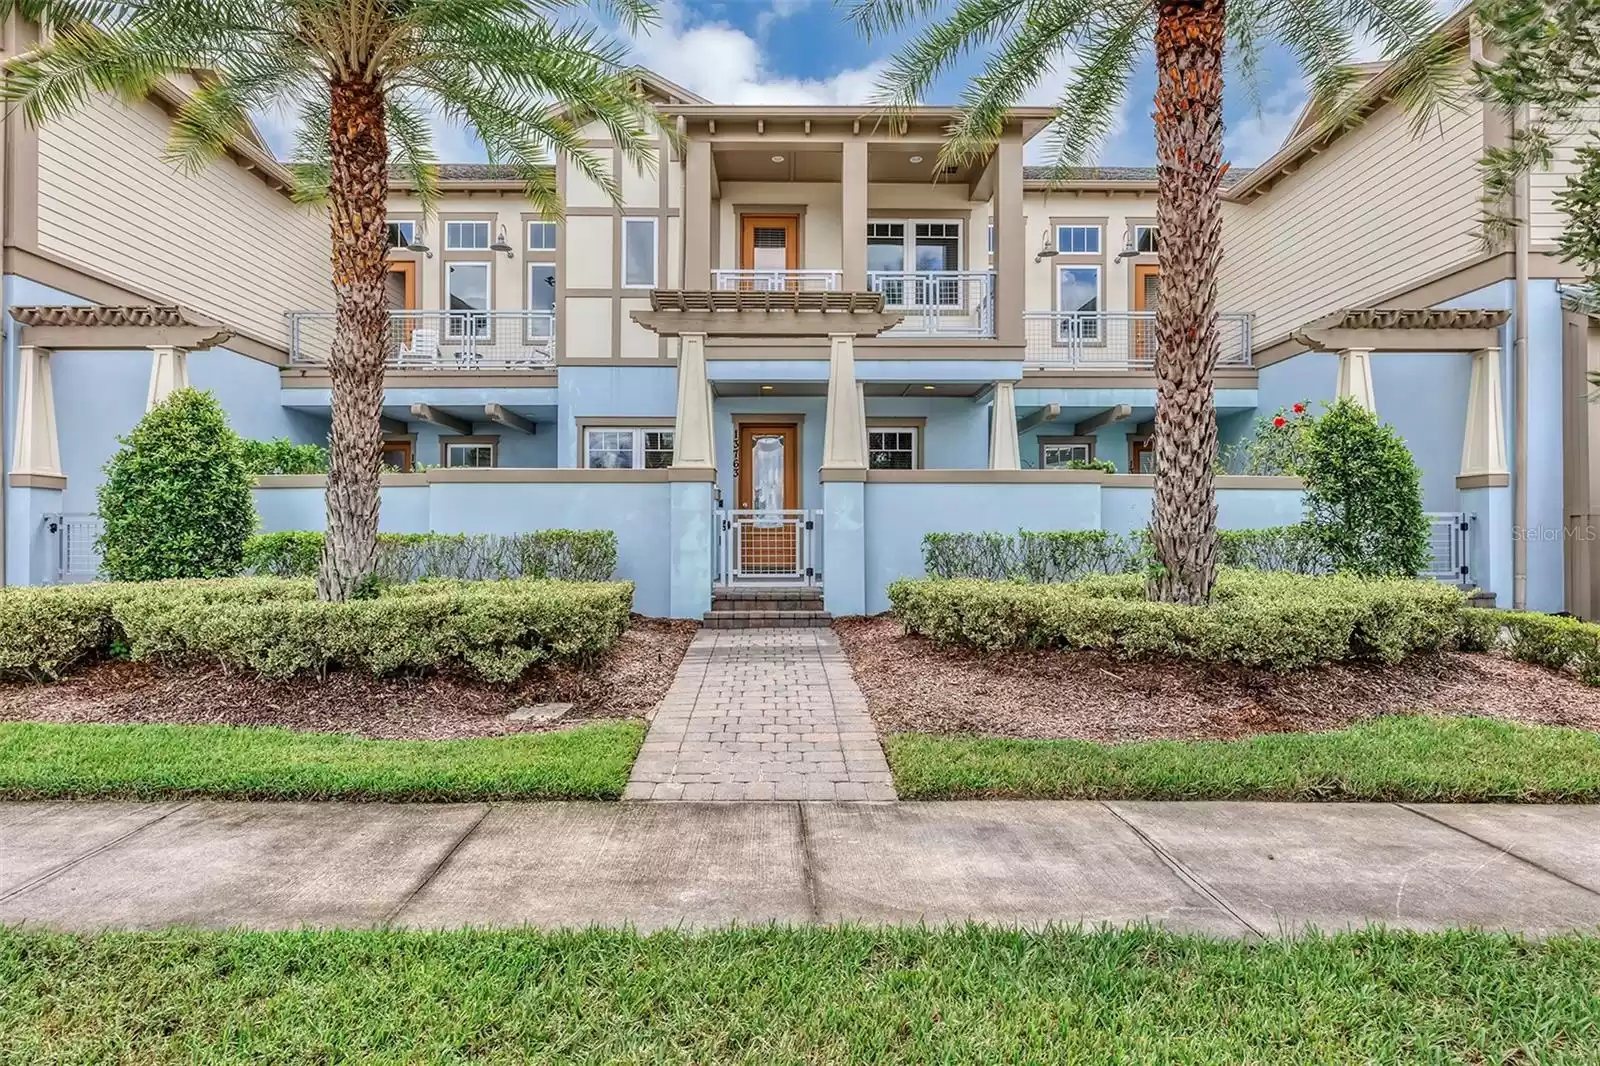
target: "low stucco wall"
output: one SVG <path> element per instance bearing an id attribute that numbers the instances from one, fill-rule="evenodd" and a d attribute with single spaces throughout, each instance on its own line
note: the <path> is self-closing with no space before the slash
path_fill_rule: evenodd
<path id="1" fill-rule="evenodd" d="M 1043 471 L 924 471 L 871 473 L 865 486 L 864 512 L 866 611 L 873 614 L 889 609 L 885 587 L 897 578 L 923 576 L 922 539 L 929 532 L 995 532 L 1085 530 L 1099 529 L 1126 534 L 1147 528 L 1153 499 L 1153 478 L 1147 475 L 1108 475 L 1091 472 Z M 1219 527 L 1226 529 L 1258 528 L 1297 523 L 1303 512 L 1303 491 L 1295 478 L 1218 477 L 1217 481 Z"/>
<path id="2" fill-rule="evenodd" d="M 386 532 L 429 532 L 477 534 L 510 534 L 552 529 L 611 529 L 618 539 L 618 578 L 635 582 L 634 611 L 650 616 L 669 616 L 672 561 L 670 527 L 671 487 L 662 471 L 519 471 L 502 469 L 478 471 L 431 471 L 423 475 L 386 475 L 381 493 L 380 529 Z M 259 478 L 254 494 L 263 532 L 325 529 L 321 476 Z M 661 476 L 621 478 L 616 474 L 644 474 Z"/>

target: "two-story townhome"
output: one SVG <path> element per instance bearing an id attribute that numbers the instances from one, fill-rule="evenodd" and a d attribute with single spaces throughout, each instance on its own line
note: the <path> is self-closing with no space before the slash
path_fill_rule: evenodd
<path id="1" fill-rule="evenodd" d="M 437 212 L 425 216 L 409 189 L 394 188 L 390 206 L 392 350 L 385 386 L 385 530 L 497 532 L 557 526 L 614 527 L 644 612 L 698 617 L 720 583 L 820 583 L 835 614 L 883 609 L 887 581 L 920 571 L 920 537 L 929 530 L 1140 529 L 1148 522 L 1155 405 L 1153 308 L 1162 278 L 1154 169 L 1085 168 L 1054 182 L 1023 163 L 1024 145 L 1049 122 L 1047 109 L 1016 109 L 990 154 L 964 167 L 942 167 L 937 152 L 952 110 L 925 106 L 893 119 L 856 107 L 724 106 L 641 71 L 638 84 L 679 136 L 659 138 L 654 167 L 632 170 L 598 133 L 589 146 L 611 161 L 622 203 L 558 163 L 563 217 L 541 217 L 502 167 L 446 163 Z M 1553 250 L 1562 221 L 1552 202 L 1571 157 L 1529 181 L 1516 208 L 1528 221 L 1508 248 L 1481 244 L 1479 156 L 1509 132 L 1467 95 L 1420 134 L 1391 98 L 1390 72 L 1373 67 L 1362 90 L 1361 121 L 1331 132 L 1307 115 L 1270 160 L 1227 178 L 1216 411 L 1225 449 L 1283 405 L 1350 395 L 1399 428 L 1422 466 L 1427 509 L 1438 517 L 1437 573 L 1539 609 L 1595 610 L 1586 541 L 1568 535 L 1593 513 L 1584 372 L 1600 365 L 1587 316 Z M 332 328 L 326 216 L 291 200 L 292 178 L 255 137 L 240 138 L 227 161 L 191 174 L 162 160 L 172 108 L 187 88 L 174 82 L 134 105 L 108 100 L 38 131 L 4 118 L 6 582 L 49 582 L 93 573 L 92 515 L 101 466 L 147 406 L 185 382 L 214 390 L 242 435 L 324 441 L 331 400 L 325 364 Z M 1224 527 L 1296 521 L 1301 496 L 1290 479 L 1223 476 L 1218 485 Z M 265 478 L 256 499 L 265 529 L 321 527 L 318 477 Z M 1462 66 L 1479 46 L 1457 17 Z M 1117 474 L 1076 468 L 1109 459 Z"/>

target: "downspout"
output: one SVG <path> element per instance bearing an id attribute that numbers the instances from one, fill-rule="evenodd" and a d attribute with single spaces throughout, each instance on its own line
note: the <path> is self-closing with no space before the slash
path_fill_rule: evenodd
<path id="1" fill-rule="evenodd" d="M 1513 609 L 1525 610 L 1527 605 L 1528 539 L 1528 392 L 1529 367 L 1528 346 L 1528 295 L 1531 241 L 1527 216 L 1530 205 L 1530 173 L 1525 169 L 1518 178 L 1513 191 L 1512 213 L 1516 221 L 1513 237 L 1513 374 L 1515 397 L 1513 408 L 1513 434 L 1515 458 L 1513 484 Z M 1514 115 L 1512 136 L 1526 125 L 1528 110 L 1524 106 Z"/>

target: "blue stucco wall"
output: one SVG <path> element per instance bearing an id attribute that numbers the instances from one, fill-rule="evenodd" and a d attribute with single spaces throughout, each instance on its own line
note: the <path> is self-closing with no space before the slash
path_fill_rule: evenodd
<path id="1" fill-rule="evenodd" d="M 569 468 L 580 466 L 577 419 L 587 417 L 672 418 L 676 413 L 677 370 L 675 366 L 650 367 L 566 366 L 558 368 L 559 425 L 554 465 Z"/>
<path id="2" fill-rule="evenodd" d="M 256 488 L 253 493 L 260 532 L 319 531 L 325 528 L 324 492 L 322 488 Z M 387 485 L 380 490 L 380 531 L 387 533 L 429 532 L 428 491 L 427 486 L 403 486 Z"/>

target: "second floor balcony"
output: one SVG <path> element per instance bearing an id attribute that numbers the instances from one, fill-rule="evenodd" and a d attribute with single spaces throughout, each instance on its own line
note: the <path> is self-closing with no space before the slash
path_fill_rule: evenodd
<path id="1" fill-rule="evenodd" d="M 903 321 L 882 335 L 890 337 L 963 338 L 991 338 L 995 336 L 994 298 L 995 274 L 990 271 L 869 271 L 866 278 L 869 291 L 883 293 L 885 310 L 903 312 Z M 745 269 L 713 271 L 713 286 L 720 291 L 771 292 L 839 291 L 842 286 L 842 271 L 809 269 Z"/>
<path id="2" fill-rule="evenodd" d="M 1028 369 L 1109 371 L 1153 370 L 1159 350 L 1154 312 L 1028 312 L 1024 315 L 1026 344 L 1024 364 Z M 1252 316 L 1247 313 L 1230 312 L 1218 314 L 1219 348 L 1216 367 L 1248 368 L 1252 366 Z"/>
<path id="3" fill-rule="evenodd" d="M 389 313 L 388 369 L 420 371 L 523 371 L 554 366 L 555 325 L 553 312 L 535 311 L 408 310 Z M 297 311 L 288 313 L 290 366 L 311 368 L 328 364 L 335 333 L 335 313 L 326 311 Z"/>

